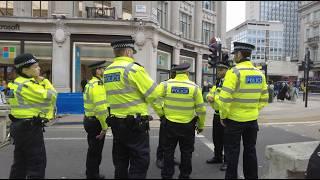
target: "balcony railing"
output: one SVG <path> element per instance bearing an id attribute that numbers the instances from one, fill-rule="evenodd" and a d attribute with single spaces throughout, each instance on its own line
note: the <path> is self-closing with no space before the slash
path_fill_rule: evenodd
<path id="1" fill-rule="evenodd" d="M 313 36 L 315 37 L 308 38 L 307 42 L 310 43 L 318 43 L 319 41 L 319 36 Z"/>
<path id="2" fill-rule="evenodd" d="M 115 19 L 115 7 L 111 8 L 106 8 L 90 7 L 86 7 L 87 17 L 88 18 L 102 18 L 111 19 Z"/>

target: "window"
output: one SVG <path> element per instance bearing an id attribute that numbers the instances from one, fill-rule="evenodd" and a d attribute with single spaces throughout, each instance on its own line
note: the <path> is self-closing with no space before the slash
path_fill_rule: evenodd
<path id="1" fill-rule="evenodd" d="M 313 37 L 318 36 L 319 36 L 319 26 L 317 26 L 313 28 Z"/>
<path id="2" fill-rule="evenodd" d="M 202 42 L 205 44 L 209 44 L 210 39 L 214 36 L 214 24 L 213 24 L 206 22 L 202 22 Z"/>
<path id="3" fill-rule="evenodd" d="M 320 20 L 320 10 L 318 10 L 314 12 L 314 20 Z"/>
<path id="4" fill-rule="evenodd" d="M 13 16 L 13 1 L 0 1 L 0 16 Z"/>
<path id="5" fill-rule="evenodd" d="M 202 1 L 202 7 L 205 9 L 212 11 L 216 10 L 215 9 L 214 4 L 215 6 L 214 1 Z"/>
<path id="6" fill-rule="evenodd" d="M 168 79 L 169 79 L 169 74 L 171 67 L 171 55 L 170 53 L 158 50 L 157 53 L 157 83 L 163 82 L 164 81 Z"/>
<path id="7" fill-rule="evenodd" d="M 184 13 L 180 12 L 180 32 L 182 32 L 182 36 L 183 38 L 187 38 L 190 39 L 191 37 L 191 16 L 188 15 Z"/>
<path id="8" fill-rule="evenodd" d="M 32 1 L 32 16 L 35 17 L 47 17 L 48 15 L 48 1 Z"/>
<path id="9" fill-rule="evenodd" d="M 166 28 L 168 27 L 167 24 L 167 17 L 168 5 L 167 3 L 162 1 L 158 1 L 157 14 L 157 18 L 158 22 L 162 28 Z"/>
<path id="10" fill-rule="evenodd" d="M 310 38 L 310 29 L 307 29 L 306 32 L 306 38 Z"/>
<path id="11" fill-rule="evenodd" d="M 191 64 L 190 65 L 189 72 L 190 76 L 189 77 L 191 81 L 195 82 L 196 78 L 195 80 L 195 59 L 191 57 L 181 56 L 180 54 L 180 64 L 185 63 Z"/>
<path id="12" fill-rule="evenodd" d="M 90 80 L 92 76 L 90 68 L 88 66 L 94 63 L 96 63 L 100 61 L 105 60 L 107 61 L 107 65 L 111 64 L 114 56 L 112 47 L 111 47 L 110 43 L 100 43 L 78 42 L 74 42 L 73 45 L 73 58 L 72 63 L 74 64 L 72 68 L 73 68 L 72 73 L 73 71 L 73 80 L 72 88 L 73 92 L 81 92 L 82 90 L 81 85 L 81 81 L 84 80 Z"/>

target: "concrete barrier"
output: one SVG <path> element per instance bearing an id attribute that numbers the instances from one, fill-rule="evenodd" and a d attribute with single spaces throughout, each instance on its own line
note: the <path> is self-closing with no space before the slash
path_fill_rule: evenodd
<path id="1" fill-rule="evenodd" d="M 9 110 L 9 106 L 7 105 L 2 105 L 4 104 L 0 105 L 0 144 L 2 144 L 7 138 L 7 133 L 8 135 L 7 128 L 8 123 L 9 119 L 8 116 Z"/>
<path id="2" fill-rule="evenodd" d="M 319 141 L 312 141 L 310 142 L 305 142 L 293 143 L 283 144 L 271 145 L 267 146 L 265 152 L 266 158 L 269 162 L 269 168 L 267 174 L 262 177 L 268 179 L 303 179 L 305 176 L 305 172 L 307 168 L 309 160 L 311 155 L 319 144 Z"/>

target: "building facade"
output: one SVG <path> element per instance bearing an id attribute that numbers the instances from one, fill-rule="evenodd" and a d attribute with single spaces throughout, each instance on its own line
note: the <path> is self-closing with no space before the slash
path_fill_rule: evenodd
<path id="1" fill-rule="evenodd" d="M 270 21 L 279 21 L 283 23 L 284 27 L 283 33 L 284 37 L 284 56 L 291 59 L 298 59 L 298 53 L 299 45 L 298 47 L 299 37 L 298 30 L 299 26 L 298 9 L 298 5 L 299 1 L 246 1 L 246 20 Z"/>
<path id="2" fill-rule="evenodd" d="M 300 27 L 300 43 L 299 43 L 301 47 L 299 50 L 299 60 L 300 64 L 299 71 L 300 69 L 299 76 L 301 78 L 303 78 L 303 70 L 302 63 L 300 62 L 304 61 L 304 58 L 306 53 L 306 49 L 309 49 L 310 53 L 310 58 L 312 62 L 313 60 L 314 66 L 310 72 L 310 78 L 313 80 L 320 80 L 320 52 L 319 50 L 320 42 L 319 38 L 320 34 L 319 30 L 320 20 L 320 2 L 318 1 L 301 1 L 299 5 L 299 9 Z"/>
<path id="3" fill-rule="evenodd" d="M 230 49 L 233 50 L 233 42 L 237 41 L 251 44 L 255 46 L 255 48 L 252 53 L 251 58 L 252 62 L 258 67 L 265 65 L 269 66 L 268 67 L 267 73 L 270 79 L 277 80 L 281 80 L 285 78 L 291 79 L 297 77 L 297 66 L 283 58 L 284 50 L 284 41 L 283 34 L 284 28 L 282 22 L 270 21 L 262 21 L 248 20 L 233 29 L 227 32 L 227 45 L 229 45 Z M 286 66 L 288 68 L 281 69 Z"/>
<path id="4" fill-rule="evenodd" d="M 112 63 L 113 53 L 110 43 L 114 40 L 131 38 L 135 39 L 137 52 L 135 59 L 144 66 L 152 78 L 158 83 L 168 78 L 171 65 L 186 62 L 191 64 L 190 78 L 201 86 L 204 81 L 212 81 L 212 70 L 208 68 L 208 41 L 213 36 L 217 36 L 224 40 L 225 30 L 225 21 L 221 22 L 221 17 L 225 18 L 226 10 L 226 2 L 206 1 L 0 1 L 0 79 L 10 81 L 15 77 L 13 62 L 14 57 L 21 53 L 27 52 L 32 53 L 40 60 L 42 74 L 52 80 L 53 84 L 59 92 L 81 92 L 81 81 L 90 77 L 88 65 L 101 60 L 106 60 Z"/>

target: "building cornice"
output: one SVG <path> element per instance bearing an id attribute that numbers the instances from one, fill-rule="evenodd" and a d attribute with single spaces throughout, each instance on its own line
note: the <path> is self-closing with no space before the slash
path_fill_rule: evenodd
<path id="1" fill-rule="evenodd" d="M 127 29 L 134 30 L 130 33 L 134 33 L 134 31 L 139 25 L 139 21 L 127 20 L 105 20 L 97 19 L 77 18 L 69 18 L 65 19 L 61 19 L 65 25 L 72 27 L 72 25 L 81 25 L 104 26 L 117 26 L 121 27 L 125 26 L 130 27 Z M 179 42 L 183 44 L 187 44 L 193 46 L 197 49 L 203 49 L 208 50 L 208 46 L 191 40 L 185 39 L 170 32 L 166 30 L 161 28 L 153 22 L 151 21 L 143 21 L 145 30 L 155 31 L 161 36 L 167 37 L 173 41 Z M 19 23 L 38 24 L 42 24 L 55 25 L 58 20 L 59 19 L 47 18 L 42 18 L 22 17 L 0 17 L 0 22 Z"/>
<path id="2" fill-rule="evenodd" d="M 305 10 L 309 8 L 312 8 L 314 5 L 319 4 L 320 4 L 320 1 L 312 1 L 312 2 L 307 4 L 300 7 L 299 7 L 297 11 L 299 12 L 297 13 L 300 13 Z"/>

